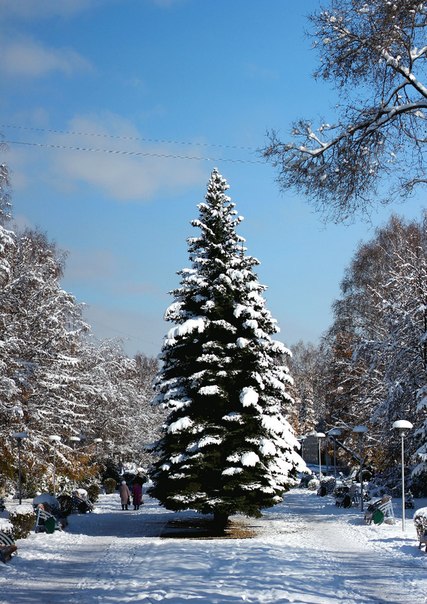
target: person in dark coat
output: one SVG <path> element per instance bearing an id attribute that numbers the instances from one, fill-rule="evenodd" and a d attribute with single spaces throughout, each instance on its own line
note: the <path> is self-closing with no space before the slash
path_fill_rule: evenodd
<path id="1" fill-rule="evenodd" d="M 132 486 L 132 494 L 134 510 L 138 510 L 142 502 L 142 487 L 140 483 L 136 482 L 134 482 Z"/>
<path id="2" fill-rule="evenodd" d="M 130 504 L 130 500 L 131 494 L 129 489 L 126 483 L 127 482 L 123 480 L 119 488 L 119 492 L 122 508 L 122 510 L 128 510 L 128 505 Z"/>
<path id="3" fill-rule="evenodd" d="M 132 494 L 133 500 L 134 510 L 138 510 L 142 502 L 142 486 L 144 482 L 144 479 L 139 472 L 135 477 L 133 482 L 132 489 Z"/>

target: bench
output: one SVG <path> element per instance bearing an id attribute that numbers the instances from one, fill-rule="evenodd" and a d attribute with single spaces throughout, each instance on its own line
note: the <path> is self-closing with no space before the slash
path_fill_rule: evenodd
<path id="1" fill-rule="evenodd" d="M 391 496 L 385 494 L 382 498 L 369 504 L 366 512 L 364 517 L 365 523 L 369 525 L 373 522 L 378 525 L 383 523 L 386 518 L 394 520 L 394 513 L 392 504 L 391 500 Z"/>
<path id="2" fill-rule="evenodd" d="M 341 486 L 336 488 L 334 492 L 336 500 L 335 503 L 336 506 L 342 508 L 350 508 L 352 505 L 352 499 L 350 495 L 348 486 Z"/>
<path id="3" fill-rule="evenodd" d="M 4 563 L 10 560 L 13 555 L 16 555 L 17 547 L 14 542 L 12 536 L 4 532 L 0 531 L 0 561 Z"/>
<path id="4" fill-rule="evenodd" d="M 63 494 L 58 497 L 58 501 L 60 508 L 61 514 L 65 517 L 73 513 L 84 513 L 93 511 L 93 505 L 91 501 L 87 498 L 78 495 L 76 490 L 71 496 Z"/>
<path id="5" fill-rule="evenodd" d="M 427 551 L 427 508 L 421 508 L 416 511 L 413 518 L 415 526 L 417 533 L 419 544 L 419 550 L 424 545 L 426 553 Z"/>
<path id="6" fill-rule="evenodd" d="M 49 534 L 53 533 L 56 530 L 62 530 L 63 526 L 60 520 L 52 514 L 45 510 L 43 506 L 39 504 L 36 509 L 36 515 L 35 532 L 45 532 Z"/>

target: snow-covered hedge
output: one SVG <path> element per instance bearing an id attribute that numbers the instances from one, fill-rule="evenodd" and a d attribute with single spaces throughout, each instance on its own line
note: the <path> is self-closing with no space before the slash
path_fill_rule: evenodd
<path id="1" fill-rule="evenodd" d="M 26 504 L 24 505 L 18 505 L 14 511 L 9 513 L 9 521 L 13 527 L 12 531 L 14 539 L 19 539 L 26 538 L 34 527 L 36 519 L 36 515 L 31 505 Z"/>
<path id="2" fill-rule="evenodd" d="M 319 487 L 320 483 L 318 479 L 317 478 L 313 478 L 308 482 L 307 487 L 308 489 L 312 491 L 316 491 Z"/>

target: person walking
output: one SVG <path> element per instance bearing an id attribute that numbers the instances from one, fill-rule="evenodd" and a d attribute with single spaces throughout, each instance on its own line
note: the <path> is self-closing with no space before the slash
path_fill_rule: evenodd
<path id="1" fill-rule="evenodd" d="M 128 505 L 130 504 L 130 500 L 131 494 L 125 480 L 123 480 L 119 488 L 119 492 L 122 508 L 122 510 L 128 510 Z"/>
<path id="2" fill-rule="evenodd" d="M 133 482 L 132 489 L 132 494 L 133 500 L 134 510 L 138 510 L 142 502 L 142 487 L 144 480 L 142 476 L 138 473 L 135 478 Z"/>

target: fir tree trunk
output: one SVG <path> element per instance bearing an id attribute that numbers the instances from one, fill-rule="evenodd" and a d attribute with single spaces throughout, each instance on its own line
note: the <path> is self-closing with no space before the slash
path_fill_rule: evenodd
<path id="1" fill-rule="evenodd" d="M 223 533 L 225 529 L 228 522 L 229 517 L 226 513 L 218 511 L 214 511 L 214 517 L 213 519 L 215 527 L 218 532 L 219 533 Z"/>

